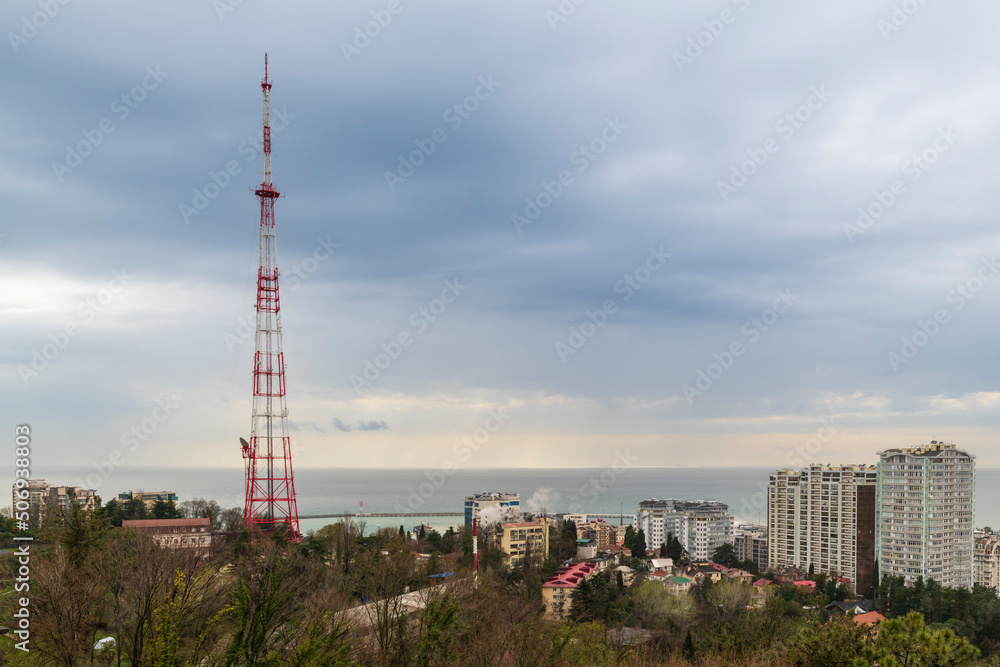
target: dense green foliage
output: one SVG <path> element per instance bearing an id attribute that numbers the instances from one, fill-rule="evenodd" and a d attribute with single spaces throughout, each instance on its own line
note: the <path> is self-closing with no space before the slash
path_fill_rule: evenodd
<path id="1" fill-rule="evenodd" d="M 560 564 L 554 555 L 575 549 L 576 529 L 572 524 L 554 524 L 549 554 L 508 570 L 497 548 L 484 543 L 477 577 L 470 572 L 469 533 L 463 528 L 412 536 L 394 527 L 367 534 L 365 524 L 346 518 L 307 536 L 300 545 L 281 538 L 255 545 L 243 536 L 205 552 L 161 550 L 146 533 L 112 527 L 115 520 L 136 507 L 88 512 L 79 506 L 51 514 L 39 530 L 39 549 L 32 553 L 32 653 L 14 652 L 10 639 L 1 639 L 0 664 L 29 665 L 223 666 L 474 665 L 722 666 L 731 665 L 891 667 L 917 665 L 1000 664 L 1000 602 L 990 590 L 953 591 L 927 581 L 907 589 L 890 577 L 880 587 L 890 618 L 876 632 L 846 616 L 827 619 L 823 606 L 845 593 L 835 580 L 816 574 L 817 591 L 787 583 L 763 591 L 737 579 L 703 580 L 686 593 L 672 595 L 661 581 L 647 577 L 639 561 L 630 558 L 631 574 L 612 567 L 583 580 L 572 594 L 567 620 L 546 618 L 540 587 Z M 221 521 L 222 510 L 207 503 L 183 508 Z M 9 616 L 15 603 L 11 595 L 0 597 L 0 612 Z M 99 652 L 92 647 L 103 637 L 115 637 L 116 644 Z M 7 558 L 7 585 L 12 584 L 17 561 Z M 640 530 L 630 534 L 633 550 L 643 541 Z M 716 555 L 725 560 L 731 553 L 725 548 Z"/>

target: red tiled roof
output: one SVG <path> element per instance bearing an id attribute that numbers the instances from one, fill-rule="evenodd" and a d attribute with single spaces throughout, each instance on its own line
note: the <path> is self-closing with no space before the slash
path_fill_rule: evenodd
<path id="1" fill-rule="evenodd" d="M 731 578 L 736 577 L 752 577 L 753 575 L 748 572 L 733 568 L 728 570 L 724 572 L 724 575 Z"/>
<path id="2" fill-rule="evenodd" d="M 211 521 L 207 518 L 195 518 L 191 519 L 163 519 L 141 520 L 123 520 L 123 528 L 171 527 L 194 526 L 209 526 Z"/>
<path id="3" fill-rule="evenodd" d="M 593 563 L 585 562 L 567 566 L 548 579 L 543 585 L 543 587 L 556 588 L 575 588 L 583 579 L 588 577 L 596 571 L 598 567 Z"/>
<path id="4" fill-rule="evenodd" d="M 799 580 L 791 582 L 797 586 L 801 586 L 808 587 L 814 590 L 816 586 L 816 582 L 811 580 Z"/>
<path id="5" fill-rule="evenodd" d="M 761 587 L 769 585 L 773 583 L 772 581 L 767 579 L 761 578 L 754 582 L 753 583 L 754 586 L 759 586 Z"/>
<path id="6" fill-rule="evenodd" d="M 859 625 L 869 625 L 883 621 L 885 617 L 876 611 L 873 611 L 854 616 L 854 622 Z"/>

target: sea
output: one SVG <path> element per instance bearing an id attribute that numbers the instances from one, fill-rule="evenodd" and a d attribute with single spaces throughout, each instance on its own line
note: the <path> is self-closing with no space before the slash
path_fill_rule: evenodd
<path id="1" fill-rule="evenodd" d="M 537 468 L 436 470 L 348 468 L 295 470 L 295 483 L 299 516 L 362 513 L 368 533 L 384 527 L 412 529 L 422 524 L 441 531 L 464 524 L 464 497 L 482 492 L 495 491 L 520 494 L 522 509 L 533 512 L 623 515 L 626 524 L 637 511 L 639 502 L 650 498 L 722 501 L 738 521 L 763 524 L 766 520 L 766 487 L 772 468 L 735 467 L 622 467 L 617 470 L 610 468 Z M 95 488 L 105 502 L 123 491 L 174 491 L 181 502 L 195 498 L 214 500 L 224 508 L 243 505 L 244 469 L 222 468 L 117 467 L 107 479 L 95 474 L 94 468 L 53 466 L 32 470 L 32 477 L 60 484 Z M 976 526 L 1000 527 L 1000 469 L 981 468 L 976 471 Z M 303 518 L 299 524 L 304 533 L 335 522 L 335 518 Z M 453 513 L 457 516 L 432 516 L 436 513 Z"/>

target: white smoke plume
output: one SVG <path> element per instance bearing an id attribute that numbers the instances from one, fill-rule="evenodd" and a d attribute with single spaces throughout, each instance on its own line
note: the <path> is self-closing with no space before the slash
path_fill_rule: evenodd
<path id="1" fill-rule="evenodd" d="M 560 495 L 550 487 L 541 487 L 535 491 L 531 498 L 526 501 L 525 505 L 529 513 L 536 514 L 541 514 L 544 512 L 551 512 L 556 503 L 560 500 Z"/>
<path id="2" fill-rule="evenodd" d="M 517 507 L 488 506 L 478 511 L 478 518 L 480 525 L 487 526 L 502 523 L 516 522 L 521 520 L 521 513 Z"/>

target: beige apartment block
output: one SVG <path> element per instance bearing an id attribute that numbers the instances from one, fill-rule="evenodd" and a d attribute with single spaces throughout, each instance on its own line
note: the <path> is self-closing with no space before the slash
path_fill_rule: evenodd
<path id="1" fill-rule="evenodd" d="M 806 569 L 812 566 L 815 572 L 847 578 L 857 593 L 861 594 L 874 584 L 877 470 L 875 466 L 857 465 L 825 465 L 815 464 L 801 470 L 778 470 L 770 475 L 768 490 L 767 561 L 771 568 L 792 567 Z"/>

